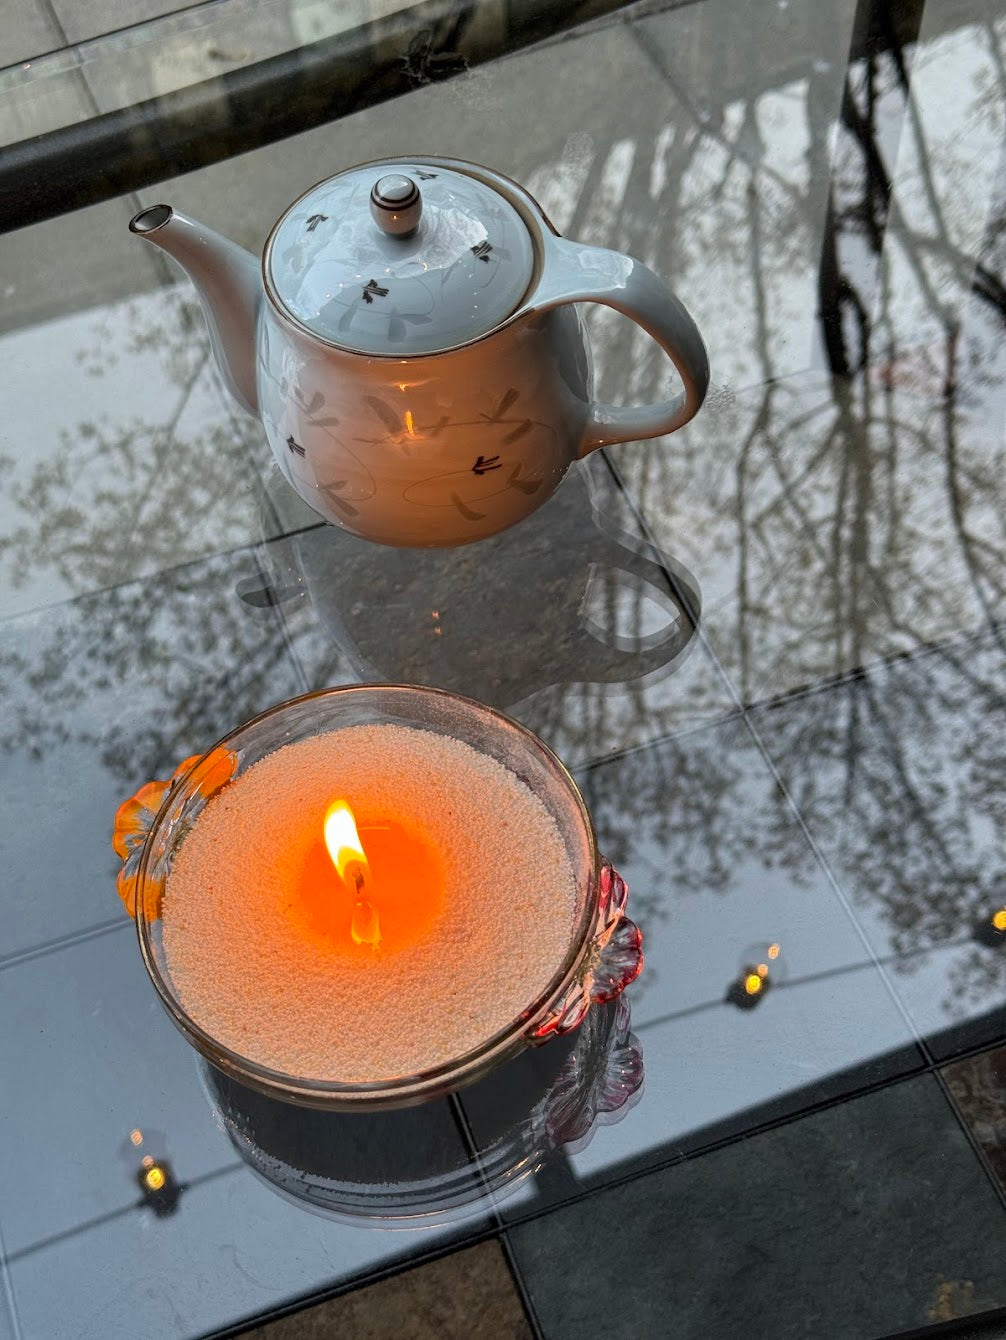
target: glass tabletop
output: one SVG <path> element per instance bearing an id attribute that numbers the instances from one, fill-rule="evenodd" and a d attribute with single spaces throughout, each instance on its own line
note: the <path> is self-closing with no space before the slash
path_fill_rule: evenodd
<path id="1" fill-rule="evenodd" d="M 1004 600 L 1006 596 L 1006 12 L 991 0 L 889 6 L 864 0 L 530 5 L 220 0 L 171 13 L 55 1 L 19 16 L 0 78 L 0 347 L 5 409 L 0 437 L 0 1019 L 0 1340 L 297 1334 L 299 1308 L 340 1334 L 682 1337 L 1006 1334 L 1006 852 Z M 117 804 L 258 712 L 305 691 L 366 681 L 431 685 L 480 699 L 536 731 L 574 773 L 644 935 L 645 969 L 622 998 L 489 1080 L 405 1113 L 352 1117 L 279 1110 L 208 1069 L 162 1011 L 116 893 L 111 828 Z M 165 201 L 258 254 L 276 218 L 311 184 L 350 165 L 406 152 L 483 162 L 525 186 L 563 234 L 637 257 L 670 282 L 701 328 L 713 371 L 708 397 L 695 420 L 671 436 L 596 450 L 574 464 L 552 497 L 517 526 L 460 549 L 394 549 L 324 523 L 293 491 L 262 430 L 224 391 L 194 288 L 178 267 L 126 230 L 137 209 Z M 672 372 L 656 344 L 614 310 L 585 306 L 598 399 L 636 405 L 665 396 Z"/>

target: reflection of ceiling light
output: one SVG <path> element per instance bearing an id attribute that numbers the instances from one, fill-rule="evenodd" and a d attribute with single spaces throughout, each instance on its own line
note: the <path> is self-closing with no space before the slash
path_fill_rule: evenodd
<path id="1" fill-rule="evenodd" d="M 744 1010 L 751 1010 L 757 1006 L 771 987 L 786 980 L 787 971 L 780 944 L 775 941 L 765 941 L 749 945 L 738 962 L 738 974 L 726 991 L 726 1001 Z"/>
<path id="2" fill-rule="evenodd" d="M 989 915 L 985 915 L 973 926 L 972 936 L 977 942 L 992 948 L 1006 947 L 1006 906 L 1001 906 Z"/>
<path id="3" fill-rule="evenodd" d="M 157 1217 L 162 1218 L 173 1214 L 177 1208 L 183 1188 L 175 1179 L 169 1163 L 163 1159 L 156 1161 L 148 1155 L 142 1160 L 135 1176 L 143 1198 L 143 1203 L 151 1209 Z"/>
<path id="4" fill-rule="evenodd" d="M 763 962 L 755 964 L 746 964 L 737 979 L 730 984 L 726 994 L 726 1000 L 741 1009 L 748 1010 L 752 1009 L 760 1002 L 772 985 L 767 963 Z"/>

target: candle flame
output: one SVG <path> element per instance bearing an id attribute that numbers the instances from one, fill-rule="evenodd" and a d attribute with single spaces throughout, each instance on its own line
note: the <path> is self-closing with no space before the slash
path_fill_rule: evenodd
<path id="1" fill-rule="evenodd" d="M 354 901 L 350 929 L 354 942 L 375 947 L 380 943 L 381 937 L 378 913 L 367 895 L 370 870 L 357 829 L 352 810 L 346 802 L 340 799 L 333 802 L 326 813 L 324 824 L 324 835 L 326 847 L 340 877 L 354 894 Z"/>
<path id="2" fill-rule="evenodd" d="M 408 435 L 412 438 L 416 436 L 414 420 L 412 412 L 409 410 L 405 410 L 405 423 Z"/>

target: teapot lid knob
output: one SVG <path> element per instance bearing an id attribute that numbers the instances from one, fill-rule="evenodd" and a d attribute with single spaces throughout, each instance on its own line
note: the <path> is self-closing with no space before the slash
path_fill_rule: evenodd
<path id="1" fill-rule="evenodd" d="M 407 236 L 413 233 L 418 226 L 422 212 L 422 200 L 418 186 L 411 178 L 403 174 L 390 174 L 382 177 L 374 184 L 370 197 L 370 208 L 372 216 L 384 233 L 397 236 Z"/>

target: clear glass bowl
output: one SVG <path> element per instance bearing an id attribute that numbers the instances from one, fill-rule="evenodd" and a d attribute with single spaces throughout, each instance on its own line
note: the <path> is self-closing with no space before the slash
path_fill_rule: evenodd
<path id="1" fill-rule="evenodd" d="M 331 688 L 282 703 L 239 727 L 201 757 L 186 760 L 169 781 L 148 783 L 119 809 L 114 846 L 124 861 L 118 889 L 136 919 L 141 953 L 151 979 L 172 1019 L 192 1045 L 221 1072 L 244 1084 L 283 1101 L 334 1110 L 359 1111 L 410 1106 L 468 1085 L 525 1048 L 576 1029 L 592 1005 L 613 999 L 637 976 L 642 964 L 640 931 L 624 914 L 627 891 L 623 881 L 598 852 L 591 819 L 576 784 L 558 759 L 535 735 L 505 716 L 474 701 L 439 690 L 400 685 Z M 385 723 L 417 727 L 461 740 L 505 765 L 526 783 L 554 818 L 575 872 L 577 904 L 565 959 L 544 991 L 504 1028 L 466 1055 L 420 1073 L 376 1081 L 342 1083 L 272 1070 L 220 1043 L 188 1013 L 167 964 L 160 911 L 164 885 L 177 851 L 211 797 L 258 761 L 283 746 L 351 726 Z"/>
<path id="2" fill-rule="evenodd" d="M 387 1227 L 453 1222 L 486 1212 L 489 1196 L 497 1202 L 515 1191 L 559 1154 L 583 1151 L 598 1127 L 618 1123 L 636 1103 L 643 1081 L 643 1056 L 638 1039 L 632 1033 L 629 1007 L 625 996 L 591 1009 L 579 1029 L 545 1047 L 526 1049 L 465 1088 L 461 1112 L 436 1103 L 368 1113 L 322 1110 L 279 1101 L 239 1083 L 204 1062 L 201 1066 L 203 1087 L 211 1107 L 243 1161 L 282 1197 L 324 1216 Z"/>

